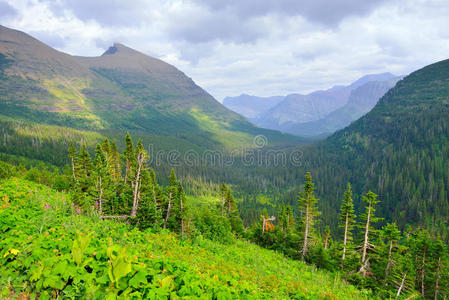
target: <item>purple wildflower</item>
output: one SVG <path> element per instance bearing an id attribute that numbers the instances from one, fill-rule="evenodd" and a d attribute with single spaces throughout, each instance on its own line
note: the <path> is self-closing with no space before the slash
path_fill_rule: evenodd
<path id="1" fill-rule="evenodd" d="M 97 200 L 95 203 L 96 208 L 97 207 L 99 206 L 99 202 Z"/>
<path id="2" fill-rule="evenodd" d="M 48 204 L 47 206 L 46 204 L 45 209 L 50 209 L 51 208 Z"/>
<path id="3" fill-rule="evenodd" d="M 73 203 L 70 205 L 73 207 L 76 205 Z"/>
<path id="4" fill-rule="evenodd" d="M 81 210 L 78 208 L 76 208 L 76 212 L 77 214 L 81 214 Z"/>

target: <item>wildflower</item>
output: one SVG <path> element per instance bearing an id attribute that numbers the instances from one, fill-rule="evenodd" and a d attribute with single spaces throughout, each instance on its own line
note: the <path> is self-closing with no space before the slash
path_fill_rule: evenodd
<path id="1" fill-rule="evenodd" d="M 73 207 L 76 205 L 73 203 L 70 205 Z"/>
<path id="2" fill-rule="evenodd" d="M 45 209 L 50 209 L 51 208 L 48 204 L 47 206 L 46 204 Z"/>
<path id="3" fill-rule="evenodd" d="M 76 208 L 76 212 L 77 214 L 81 214 L 81 210 L 78 208 Z"/>
<path id="4" fill-rule="evenodd" d="M 97 200 L 95 203 L 96 208 L 97 207 L 99 206 L 99 202 Z"/>

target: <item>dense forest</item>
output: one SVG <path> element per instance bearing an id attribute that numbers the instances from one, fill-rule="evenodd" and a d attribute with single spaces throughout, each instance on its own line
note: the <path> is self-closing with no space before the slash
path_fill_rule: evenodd
<path id="1" fill-rule="evenodd" d="M 124 222 L 143 231 L 159 232 L 167 229 L 178 235 L 180 240 L 189 240 L 199 236 L 223 244 L 233 244 L 238 239 L 247 239 L 263 247 L 280 252 L 294 260 L 304 261 L 319 268 L 338 273 L 346 280 L 362 289 L 368 289 L 381 298 L 417 295 L 427 298 L 445 297 L 449 291 L 449 277 L 445 266 L 449 261 L 446 245 L 440 235 L 410 225 L 403 231 L 394 223 L 383 223 L 377 212 L 383 205 L 374 192 L 368 190 L 362 197 L 364 212 L 359 215 L 355 212 L 352 188 L 349 182 L 340 203 L 339 215 L 336 221 L 339 230 L 333 230 L 328 226 L 320 226 L 320 213 L 315 185 L 309 172 L 305 174 L 302 189 L 293 205 L 282 203 L 272 216 L 265 209 L 258 220 L 245 229 L 235 200 L 230 187 L 223 183 L 218 188 L 212 201 L 206 203 L 186 197 L 183 185 L 172 168 L 166 187 L 158 183 L 155 171 L 148 167 L 148 155 L 140 139 L 135 147 L 131 135 L 125 137 L 125 150 L 120 154 L 115 143 L 106 139 L 97 145 L 93 159 L 83 145 L 77 150 L 71 142 L 68 150 L 70 163 L 65 174 L 61 175 L 18 167 L 2 163 L 1 179 L 21 175 L 25 179 L 50 185 L 57 189 L 67 191 L 75 213 L 84 214 L 96 213 L 103 220 L 115 220 L 120 223 Z M 8 256 L 11 250 L 3 255 Z"/>

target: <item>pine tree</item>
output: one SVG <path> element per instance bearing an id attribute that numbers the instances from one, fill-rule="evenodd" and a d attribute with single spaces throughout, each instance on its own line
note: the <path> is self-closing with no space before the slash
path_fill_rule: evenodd
<path id="1" fill-rule="evenodd" d="M 331 234 L 330 227 L 328 226 L 326 226 L 324 232 L 323 241 L 324 239 L 324 250 L 327 250 L 329 246 L 329 243 L 331 238 Z"/>
<path id="2" fill-rule="evenodd" d="M 152 172 L 144 171 L 142 175 L 140 193 L 139 207 L 137 211 L 136 222 L 138 227 L 142 229 L 151 228 L 156 229 L 163 225 L 162 213 L 155 200 L 157 198 L 154 194 L 157 189 L 154 186 L 155 182 L 152 177 Z"/>
<path id="3" fill-rule="evenodd" d="M 279 213 L 279 224 L 281 227 L 284 237 L 285 238 L 287 234 L 288 226 L 289 228 L 288 220 L 287 209 L 284 203 L 282 201 L 281 206 Z"/>
<path id="4" fill-rule="evenodd" d="M 239 235 L 243 234 L 244 229 L 242 220 L 241 220 L 239 211 L 237 207 L 237 204 L 234 198 L 232 193 L 231 188 L 228 187 L 226 192 L 225 203 L 225 213 L 227 217 L 228 217 L 231 224 L 232 231 L 236 234 Z"/>
<path id="5" fill-rule="evenodd" d="M 83 144 L 75 161 L 75 172 L 77 180 L 75 184 L 75 191 L 74 196 L 79 205 L 85 208 L 90 204 L 90 198 L 92 195 L 92 191 L 94 184 L 92 180 L 92 169 L 93 169 L 91 157 L 87 151 L 86 146 Z"/>
<path id="6" fill-rule="evenodd" d="M 167 206 L 165 216 L 164 228 L 167 228 L 169 220 L 171 216 L 172 212 L 172 207 L 176 201 L 177 197 L 178 197 L 177 193 L 177 189 L 178 181 L 174 170 L 172 167 L 169 179 L 169 185 L 166 190 L 167 196 Z"/>
<path id="7" fill-rule="evenodd" d="M 99 210 L 100 214 L 103 214 L 103 206 L 104 188 L 106 184 L 107 170 L 107 161 L 106 156 L 100 144 L 97 144 L 95 157 L 94 161 L 94 165 L 96 177 L 96 184 L 98 191 L 98 200 Z"/>
<path id="8" fill-rule="evenodd" d="M 360 227 L 364 229 L 364 239 L 362 247 L 362 256 L 361 261 L 360 272 L 365 276 L 367 271 L 368 265 L 369 259 L 368 261 L 367 254 L 368 250 L 373 248 L 373 246 L 370 242 L 370 235 L 374 233 L 375 229 L 371 226 L 382 219 L 375 217 L 375 205 L 380 202 L 377 198 L 376 194 L 370 191 L 366 195 L 362 197 L 362 198 L 366 205 L 365 209 L 365 213 L 361 217 L 362 221 L 365 221 L 365 224 Z"/>
<path id="9" fill-rule="evenodd" d="M 289 231 L 293 228 L 295 227 L 295 219 L 294 217 L 292 208 L 290 204 L 288 204 L 286 208 L 287 219 L 288 229 Z"/>
<path id="10" fill-rule="evenodd" d="M 135 175 L 133 186 L 134 184 L 133 203 L 131 217 L 136 217 L 138 206 L 140 187 L 141 179 L 141 175 L 146 169 L 146 163 L 148 159 L 148 155 L 145 150 L 144 148 L 141 140 L 139 140 L 136 149 L 135 153 L 136 157 L 135 161 L 136 163 L 134 172 L 131 173 Z"/>
<path id="11" fill-rule="evenodd" d="M 179 201 L 179 219 L 180 227 L 181 237 L 184 237 L 186 233 L 187 229 L 186 227 L 187 227 L 188 212 L 185 194 L 183 188 L 180 181 L 179 183 L 178 181 L 177 193 Z"/>
<path id="12" fill-rule="evenodd" d="M 226 185 L 223 182 L 220 186 L 220 190 L 221 204 L 221 212 L 223 216 L 225 213 L 225 208 L 226 194 L 228 189 Z"/>
<path id="13" fill-rule="evenodd" d="M 75 164 L 76 154 L 77 156 L 76 151 L 73 144 L 73 142 L 71 139 L 68 150 L 70 161 L 71 159 L 72 176 L 73 180 L 76 180 Z"/>
<path id="14" fill-rule="evenodd" d="M 124 161 L 125 167 L 124 183 L 128 185 L 128 182 L 129 178 L 133 178 L 133 172 L 135 169 L 135 160 L 136 158 L 134 152 L 134 148 L 131 136 L 130 136 L 128 132 L 125 138 L 125 142 L 126 146 L 125 145 L 125 150 L 122 156 L 122 160 Z"/>
<path id="15" fill-rule="evenodd" d="M 393 262 L 393 258 L 392 256 L 393 252 L 393 248 L 395 245 L 399 240 L 401 236 L 401 233 L 397 227 L 398 226 L 394 223 L 389 223 L 383 228 L 382 232 L 385 239 L 386 238 L 388 242 L 388 251 L 387 264 L 385 270 L 385 278 L 387 278 L 390 272 Z"/>
<path id="16" fill-rule="evenodd" d="M 348 183 L 347 188 L 344 194 L 344 198 L 341 206 L 339 218 L 339 227 L 344 230 L 343 241 L 343 245 L 342 262 L 344 262 L 346 255 L 348 245 L 352 240 L 352 231 L 354 227 L 355 221 L 356 216 L 354 212 L 354 208 L 352 196 L 352 191 L 350 183 Z"/>
<path id="17" fill-rule="evenodd" d="M 121 180 L 121 172 L 120 155 L 116 144 L 113 140 L 110 143 L 110 161 L 111 165 L 112 175 L 116 184 Z"/>
<path id="18" fill-rule="evenodd" d="M 303 259 L 306 255 L 308 250 L 309 244 L 309 240 L 311 237 L 314 228 L 313 227 L 315 223 L 315 218 L 320 215 L 317 209 L 316 204 L 318 200 L 314 195 L 314 191 L 315 189 L 310 172 L 307 172 L 305 176 L 304 190 L 298 196 L 299 208 L 302 214 L 302 224 L 304 229 L 303 236 L 303 244 L 301 252 Z"/>

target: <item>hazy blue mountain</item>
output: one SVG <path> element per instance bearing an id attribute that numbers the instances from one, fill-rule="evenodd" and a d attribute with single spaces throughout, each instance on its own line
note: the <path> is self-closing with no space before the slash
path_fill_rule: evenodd
<path id="1" fill-rule="evenodd" d="M 282 131 L 302 136 L 326 136 L 331 134 L 334 132 L 347 126 L 367 113 L 375 106 L 379 99 L 401 79 L 401 77 L 395 77 L 388 80 L 382 81 L 368 81 L 362 85 L 351 91 L 348 101 L 344 106 L 333 111 L 323 118 L 316 121 L 301 123 L 296 123 L 285 127 Z"/>
<path id="2" fill-rule="evenodd" d="M 263 98 L 245 95 L 225 99 L 224 105 L 230 109 L 243 115 L 260 127 L 278 130 L 301 136 L 325 136 L 348 125 L 368 112 L 389 89 L 394 86 L 399 78 L 391 73 L 382 73 L 366 75 L 347 86 L 335 86 L 326 90 L 316 91 L 306 95 L 298 94 L 292 94 L 285 96 L 282 100 L 278 97 Z"/>
<path id="3" fill-rule="evenodd" d="M 276 105 L 284 99 L 284 96 L 260 97 L 244 94 L 234 97 L 226 97 L 223 101 L 223 105 L 228 108 L 236 112 L 250 120 L 256 118 L 266 111 L 270 109 Z"/>

